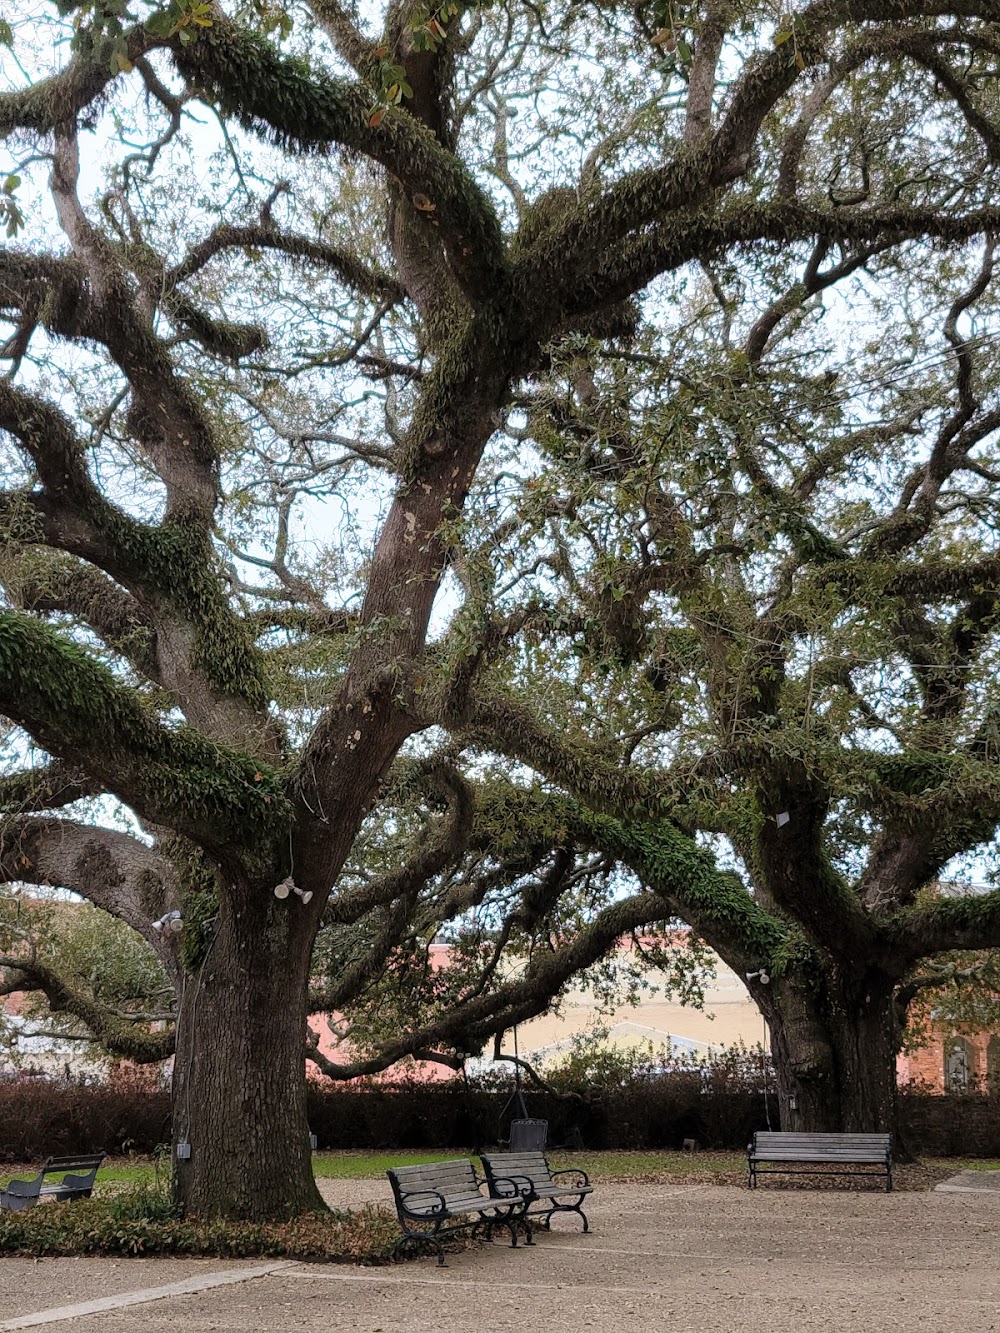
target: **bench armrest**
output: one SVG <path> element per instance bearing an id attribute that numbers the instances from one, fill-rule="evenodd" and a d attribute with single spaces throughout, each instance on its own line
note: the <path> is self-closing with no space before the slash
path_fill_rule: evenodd
<path id="1" fill-rule="evenodd" d="M 43 1172 L 29 1179 L 12 1178 L 6 1185 L 0 1187 L 1 1192 L 17 1197 L 33 1197 L 39 1194 L 43 1180 Z"/>
<path id="2" fill-rule="evenodd" d="M 518 1175 L 493 1177 L 491 1181 L 491 1193 L 506 1198 L 529 1198 L 535 1193 L 531 1180 L 527 1177 Z"/>
<path id="3" fill-rule="evenodd" d="M 588 1173 L 580 1168 L 569 1168 L 556 1171 L 551 1171 L 550 1176 L 554 1182 L 557 1178 L 573 1176 L 578 1178 L 572 1183 L 584 1186 L 589 1186 L 590 1182 Z"/>
<path id="4" fill-rule="evenodd" d="M 429 1188 L 419 1190 L 399 1192 L 399 1202 L 403 1210 L 416 1218 L 432 1217 L 444 1215 L 447 1211 L 447 1202 L 444 1195 L 439 1191 Z M 408 1201 L 418 1199 L 435 1199 L 439 1201 L 431 1208 L 415 1214 L 408 1206 Z"/>

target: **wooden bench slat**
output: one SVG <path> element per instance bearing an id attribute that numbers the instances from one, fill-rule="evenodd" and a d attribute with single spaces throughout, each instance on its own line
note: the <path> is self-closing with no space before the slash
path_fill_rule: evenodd
<path id="1" fill-rule="evenodd" d="M 19 1210 L 31 1206 L 43 1198 L 52 1201 L 74 1200 L 91 1196 L 98 1168 L 104 1159 L 103 1153 L 47 1158 L 38 1175 L 27 1180 L 11 1180 L 0 1193 L 0 1209 Z M 49 1175 L 61 1178 L 50 1183 L 44 1183 Z"/>

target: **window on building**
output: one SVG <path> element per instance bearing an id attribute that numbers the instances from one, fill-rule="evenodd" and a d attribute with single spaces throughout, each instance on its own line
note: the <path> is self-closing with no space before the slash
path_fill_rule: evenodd
<path id="1" fill-rule="evenodd" d="M 991 1037 L 987 1047 L 987 1084 L 989 1093 L 996 1096 L 1000 1096 L 1000 1035 L 995 1034 Z"/>
<path id="2" fill-rule="evenodd" d="M 971 1044 L 963 1038 L 950 1038 L 945 1045 L 945 1089 L 950 1092 L 962 1092 L 968 1088 L 973 1065 Z"/>

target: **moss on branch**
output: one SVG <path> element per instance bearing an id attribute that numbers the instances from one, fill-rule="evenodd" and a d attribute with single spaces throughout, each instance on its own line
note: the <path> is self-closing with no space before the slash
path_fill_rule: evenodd
<path id="1" fill-rule="evenodd" d="M 512 839 L 537 838 L 542 834 L 557 846 L 573 839 L 602 850 L 628 866 L 643 883 L 664 899 L 665 913 L 681 916 L 710 943 L 757 962 L 774 960 L 788 946 L 789 926 L 754 902 L 736 875 L 719 870 L 712 855 L 668 819 L 623 819 L 596 811 L 566 797 L 533 789 L 527 791 L 511 788 L 483 802 L 482 820 L 489 824 L 491 843 L 501 848 Z"/>
<path id="2" fill-rule="evenodd" d="M 359 83 L 328 76 L 295 57 L 279 53 L 269 41 L 220 17 L 190 45 L 176 48 L 173 57 L 182 75 L 200 87 L 223 113 L 234 116 L 243 126 L 288 148 L 311 152 L 337 144 L 360 152 L 389 169 L 410 195 L 424 194 L 434 206 L 424 225 L 445 240 L 454 272 L 471 296 L 485 299 L 510 286 L 499 221 L 493 207 L 462 162 L 444 148 L 433 132 L 405 111 L 391 106 L 378 126 L 369 125 L 371 91 Z"/>
<path id="3" fill-rule="evenodd" d="M 889 945 L 906 962 L 912 963 L 929 954 L 962 950 L 999 948 L 1000 944 L 1000 889 L 987 893 L 970 893 L 962 896 L 920 900 L 913 906 L 898 913 L 885 923 L 884 932 Z"/>
<path id="4" fill-rule="evenodd" d="M 0 777 L 0 811 L 9 812 L 56 809 L 85 797 L 99 794 L 102 787 L 66 763 L 54 762 L 18 771 Z"/>
<path id="5" fill-rule="evenodd" d="M 287 816 L 287 804 L 279 774 L 252 757 L 212 743 L 188 727 L 168 729 L 138 692 L 125 686 L 77 644 L 20 612 L 0 612 L 0 709 L 23 725 L 48 751 L 79 767 L 146 817 L 184 832 L 203 845 L 231 845 L 241 840 L 252 849 L 260 837 L 268 844 Z"/>

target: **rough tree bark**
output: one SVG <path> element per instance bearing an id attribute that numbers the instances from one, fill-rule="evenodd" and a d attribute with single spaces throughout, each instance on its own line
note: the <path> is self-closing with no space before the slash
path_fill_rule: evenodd
<path id="1" fill-rule="evenodd" d="M 306 1082 L 303 1056 L 311 946 L 310 932 L 299 927 L 286 902 L 261 896 L 236 914 L 224 909 L 201 959 L 192 959 L 185 974 L 178 1015 L 172 1098 L 172 1130 L 175 1153 L 175 1195 L 187 1213 L 214 1215 L 225 1199 L 229 1215 L 250 1219 L 289 1217 L 325 1207 L 313 1180 L 306 1108 Z"/>
<path id="2" fill-rule="evenodd" d="M 895 982 L 886 976 L 870 975 L 839 981 L 835 975 L 777 978 L 772 981 L 773 995 L 757 997 L 769 1026 L 776 1077 L 781 1128 L 793 1131 L 890 1132 L 899 1137 L 895 1068 L 899 1039 L 894 1003 Z"/>

